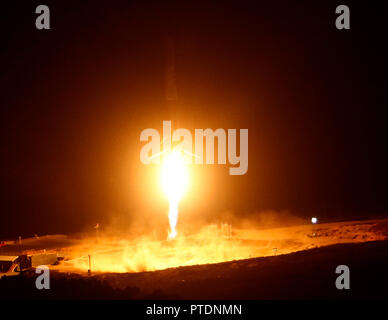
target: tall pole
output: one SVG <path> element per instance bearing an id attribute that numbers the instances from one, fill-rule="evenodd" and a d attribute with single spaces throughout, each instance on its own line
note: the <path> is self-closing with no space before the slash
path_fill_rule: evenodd
<path id="1" fill-rule="evenodd" d="M 89 253 L 88 258 L 89 264 L 88 275 L 91 275 L 91 256 Z"/>

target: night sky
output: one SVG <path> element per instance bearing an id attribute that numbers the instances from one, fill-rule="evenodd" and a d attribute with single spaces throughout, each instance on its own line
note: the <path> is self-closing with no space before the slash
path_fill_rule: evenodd
<path id="1" fill-rule="evenodd" d="M 245 176 L 228 176 L 228 166 L 196 166 L 195 195 L 182 204 L 182 211 L 193 217 L 197 215 L 209 219 L 225 211 L 232 211 L 243 217 L 265 210 L 287 210 L 300 217 L 308 218 L 315 214 L 323 219 L 343 219 L 357 217 L 374 217 L 388 213 L 387 187 L 386 108 L 386 24 L 383 10 L 377 1 L 307 1 L 187 1 L 14 1 L 1 6 L 1 34 L 0 102 L 1 110 L 1 207 L 0 238 L 34 234 L 76 232 L 120 218 L 128 224 L 140 213 L 151 218 L 165 212 L 166 204 L 156 196 L 151 183 L 152 169 L 140 164 L 139 155 L 142 144 L 139 140 L 140 132 L 147 127 L 161 129 L 162 121 L 173 119 L 165 95 L 165 69 L 163 39 L 168 35 L 175 40 L 178 96 L 176 111 L 179 126 L 192 130 L 196 128 L 249 129 L 249 170 Z M 35 25 L 35 7 L 41 4 L 49 5 L 51 13 L 51 30 L 36 30 Z M 335 29 L 335 7 L 341 4 L 349 5 L 351 14 L 351 30 Z"/>

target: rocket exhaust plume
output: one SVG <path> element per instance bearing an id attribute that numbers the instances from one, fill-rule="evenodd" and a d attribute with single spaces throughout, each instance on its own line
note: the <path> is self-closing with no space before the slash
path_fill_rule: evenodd
<path id="1" fill-rule="evenodd" d="M 177 236 L 177 232 L 176 228 L 178 220 L 178 208 L 179 202 L 183 195 L 187 187 L 188 179 L 187 171 L 181 151 L 175 149 L 170 153 L 165 156 L 164 159 L 161 170 L 161 182 L 163 190 L 167 197 L 169 201 L 169 213 L 168 215 L 170 228 L 168 236 L 169 239 L 173 239 Z"/>

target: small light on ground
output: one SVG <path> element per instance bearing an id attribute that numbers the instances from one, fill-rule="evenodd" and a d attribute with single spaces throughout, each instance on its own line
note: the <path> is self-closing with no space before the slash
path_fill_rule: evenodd
<path id="1" fill-rule="evenodd" d="M 312 217 L 311 220 L 312 223 L 315 224 L 319 221 L 318 220 L 316 217 Z"/>

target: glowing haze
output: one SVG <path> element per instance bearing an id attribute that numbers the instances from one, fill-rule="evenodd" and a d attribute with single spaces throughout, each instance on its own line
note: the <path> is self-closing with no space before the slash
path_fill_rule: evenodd
<path id="1" fill-rule="evenodd" d="M 236 217 L 232 219 L 236 226 L 232 228 L 225 223 L 204 225 L 191 233 L 185 231 L 186 225 L 182 227 L 181 234 L 174 241 L 158 240 L 151 231 L 147 235 L 137 236 L 128 231 L 120 234 L 115 232 L 106 234 L 100 233 L 98 235 L 82 237 L 64 237 L 61 241 L 70 241 L 70 245 L 60 251 L 60 255 L 65 256 L 65 260 L 58 265 L 49 268 L 67 272 L 86 272 L 89 268 L 89 254 L 91 258 L 91 267 L 93 272 L 132 272 L 151 271 L 184 266 L 213 263 L 283 254 L 324 246 L 342 243 L 355 243 L 380 240 L 386 239 L 385 227 L 387 220 L 356 221 L 314 224 L 307 220 L 303 220 L 282 214 L 273 214 L 267 211 L 255 216 L 256 219 L 243 221 Z M 261 228 L 264 226 L 274 226 L 269 228 Z"/>

